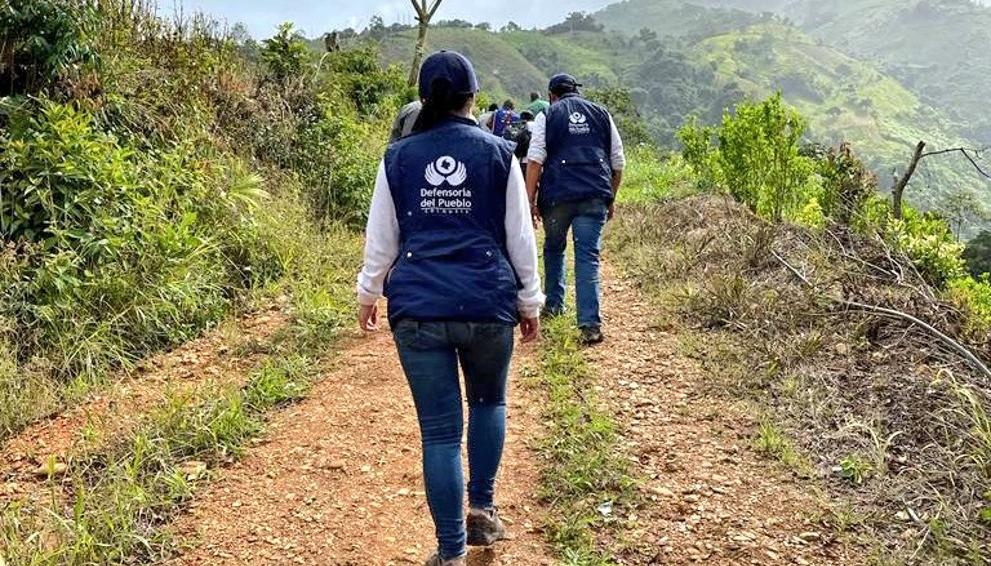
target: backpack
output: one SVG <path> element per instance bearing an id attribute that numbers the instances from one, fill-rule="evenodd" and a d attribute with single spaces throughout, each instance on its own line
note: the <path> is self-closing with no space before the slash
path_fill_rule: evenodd
<path id="1" fill-rule="evenodd" d="M 516 143 L 515 155 L 521 160 L 527 157 L 531 140 L 532 134 L 525 121 L 519 121 L 519 122 L 507 125 L 503 133 L 503 138 Z"/>

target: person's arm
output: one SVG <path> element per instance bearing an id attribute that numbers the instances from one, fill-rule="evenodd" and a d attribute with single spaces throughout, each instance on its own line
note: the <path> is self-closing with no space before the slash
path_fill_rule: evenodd
<path id="1" fill-rule="evenodd" d="M 390 133 L 389 143 L 391 144 L 397 141 L 402 138 L 402 133 L 404 124 L 403 115 L 401 111 L 395 119 L 393 123 L 391 128 Z"/>
<path id="2" fill-rule="evenodd" d="M 533 122 L 530 145 L 527 156 L 528 166 L 527 170 L 526 187 L 529 200 L 534 216 L 540 215 L 536 205 L 539 182 L 547 156 L 546 137 L 546 114 L 539 114 Z"/>
<path id="3" fill-rule="evenodd" d="M 539 316 L 545 300 L 540 284 L 537 249 L 529 202 L 519 161 L 514 156 L 506 192 L 506 210 L 505 225 L 507 252 L 522 286 L 518 293 L 518 305 L 519 311 L 524 320 L 523 330 L 525 341 L 533 340 L 539 333 Z"/>
<path id="4" fill-rule="evenodd" d="M 614 199 L 617 197 L 622 184 L 623 174 L 626 164 L 625 150 L 621 136 L 613 118 L 610 115 L 611 143 L 611 160 L 612 178 L 611 182 Z M 609 216 L 610 220 L 614 216 L 615 208 L 614 203 L 609 210 Z"/>
<path id="5" fill-rule="evenodd" d="M 385 278 L 399 254 L 399 228 L 394 205 L 383 161 L 380 165 L 372 200 L 366 231 L 364 264 L 357 281 L 357 296 L 360 307 L 359 322 L 363 330 L 370 331 L 377 330 L 378 322 L 377 302 L 382 296 Z"/>

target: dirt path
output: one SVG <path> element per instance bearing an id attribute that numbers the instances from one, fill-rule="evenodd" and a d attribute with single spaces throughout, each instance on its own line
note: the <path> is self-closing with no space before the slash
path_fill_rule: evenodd
<path id="1" fill-rule="evenodd" d="M 383 565 L 420 564 L 433 546 L 432 528 L 422 487 L 418 430 L 411 399 L 388 332 L 352 339 L 306 400 L 274 415 L 263 440 L 196 497 L 190 510 L 173 525 L 186 550 L 171 565 L 255 564 Z M 613 543 L 620 564 L 860 564 L 864 560 L 831 536 L 820 520 L 828 510 L 815 491 L 777 463 L 759 457 L 750 448 L 755 419 L 732 400 L 706 393 L 705 377 L 697 364 L 678 352 L 678 329 L 656 329 L 659 312 L 607 267 L 604 274 L 607 343 L 587 354 L 600 379 L 599 388 L 626 432 L 625 448 L 635 462 L 635 473 L 646 480 L 635 529 Z M 541 463 L 529 445 L 543 433 L 538 393 L 520 388 L 516 376 L 510 403 L 509 440 L 499 485 L 500 504 L 516 538 L 489 551 L 473 551 L 469 564 L 556 564 L 543 540 L 541 509 L 535 495 Z M 534 352 L 525 352 L 516 361 L 515 376 Z"/>
<path id="2" fill-rule="evenodd" d="M 118 436 L 135 426 L 146 413 L 166 403 L 168 395 L 182 395 L 208 383 L 223 384 L 245 382 L 253 366 L 265 355 L 265 345 L 278 329 L 286 325 L 286 315 L 274 305 L 269 309 L 249 314 L 225 327 L 210 332 L 171 351 L 157 354 L 142 362 L 133 373 L 110 386 L 91 395 L 78 404 L 61 413 L 34 423 L 6 441 L 0 448 L 0 506 L 13 501 L 47 500 L 51 493 L 45 486 L 46 472 L 54 466 L 71 465 L 70 457 L 98 444 L 101 440 Z"/>
<path id="3" fill-rule="evenodd" d="M 422 485 L 418 428 L 411 398 L 389 334 L 384 332 L 352 341 L 308 399 L 272 417 L 263 445 L 252 448 L 247 458 L 222 473 L 222 478 L 198 495 L 190 511 L 178 520 L 175 529 L 191 546 L 173 565 L 233 564 L 295 564 L 354 565 L 420 564 L 435 545 Z M 509 409 L 509 437 L 497 494 L 503 516 L 509 519 L 514 539 L 490 551 L 473 551 L 469 565 L 551 565 L 539 527 L 542 523 L 535 495 L 539 462 L 528 445 L 539 433 L 539 406 L 514 382 Z"/>
<path id="4" fill-rule="evenodd" d="M 695 361 L 679 354 L 677 326 L 667 329 L 656 328 L 662 313 L 607 267 L 604 273 L 605 301 L 603 314 L 608 337 L 606 344 L 589 352 L 589 359 L 599 376 L 603 397 L 611 404 L 626 431 L 625 441 L 640 476 L 646 478 L 644 508 L 638 511 L 638 529 L 623 538 L 631 541 L 619 555 L 624 564 L 803 564 L 830 565 L 864 563 L 865 557 L 834 540 L 820 521 L 827 508 L 811 487 L 777 463 L 761 458 L 751 449 L 755 418 L 732 400 L 706 393 L 706 377 Z"/>

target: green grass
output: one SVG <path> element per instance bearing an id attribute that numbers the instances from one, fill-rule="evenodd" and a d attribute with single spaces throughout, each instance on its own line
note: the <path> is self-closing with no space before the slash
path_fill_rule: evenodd
<path id="1" fill-rule="evenodd" d="M 254 301 L 265 302 L 284 296 L 293 321 L 266 349 L 272 352 L 243 387 L 208 385 L 183 396 L 170 395 L 168 402 L 122 438 L 102 438 L 87 427 L 81 432 L 87 452 L 70 455 L 68 476 L 50 478 L 51 502 L 39 510 L 18 503 L 0 511 L 0 565 L 20 566 L 148 563 L 169 556 L 176 549 L 168 529 L 169 520 L 189 502 L 198 486 L 209 479 L 209 471 L 241 456 L 249 440 L 262 433 L 267 412 L 303 397 L 318 374 L 317 359 L 326 356 L 343 327 L 351 322 L 353 307 L 353 276 L 360 261 L 361 240 L 352 230 L 331 226 L 320 230 L 307 220 L 305 206 L 286 197 L 271 201 L 261 229 L 265 236 L 288 242 L 279 249 L 284 276 L 255 291 Z"/>
<path id="2" fill-rule="evenodd" d="M 619 433 L 615 423 L 594 393 L 596 378 L 585 362 L 577 340 L 577 330 L 563 316 L 549 322 L 545 331 L 545 342 L 537 377 L 538 385 L 547 392 L 548 399 L 544 415 L 550 429 L 539 449 L 548 467 L 543 471 L 540 494 L 550 507 L 547 535 L 564 563 L 569 565 L 600 566 L 616 564 L 597 542 L 600 531 L 617 525 L 634 504 L 634 482 L 618 445 Z"/>
<path id="3" fill-rule="evenodd" d="M 624 204 L 653 202 L 685 196 L 695 191 L 697 185 L 696 176 L 690 167 L 679 154 L 663 155 L 654 147 L 647 145 L 631 147 L 627 155 L 627 167 L 624 171 L 623 185 L 618 197 L 618 202 Z"/>
<path id="4" fill-rule="evenodd" d="M 754 443 L 754 447 L 757 452 L 778 460 L 795 471 L 802 474 L 807 474 L 813 470 L 807 459 L 796 450 L 791 442 L 777 424 L 769 418 L 763 418 L 760 423 Z"/>
<path id="5" fill-rule="evenodd" d="M 53 484 L 53 502 L 44 514 L 27 513 L 17 507 L 6 510 L 0 519 L 0 563 L 12 565 L 99 564 L 145 563 L 167 557 L 172 549 L 170 533 L 161 527 L 192 497 L 195 487 L 209 476 L 206 471 L 242 454 L 246 442 L 263 431 L 263 416 L 269 409 L 304 396 L 315 368 L 308 358 L 289 354 L 261 365 L 244 388 L 209 388 L 197 395 L 172 398 L 167 406 L 151 414 L 136 431 L 99 452 L 73 462 L 71 476 Z"/>

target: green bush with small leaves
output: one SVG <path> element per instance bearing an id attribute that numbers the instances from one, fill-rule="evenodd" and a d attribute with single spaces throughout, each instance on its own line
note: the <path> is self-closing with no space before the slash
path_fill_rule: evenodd
<path id="1" fill-rule="evenodd" d="M 806 128 L 806 122 L 798 112 L 786 106 L 778 94 L 762 102 L 738 104 L 733 113 L 727 112 L 719 128 L 701 127 L 694 123 L 687 124 L 679 134 L 686 158 L 706 184 L 725 191 L 757 213 L 777 222 L 803 211 L 810 199 L 808 191 L 815 167 L 812 159 L 801 154 L 800 143 Z"/>
<path id="2" fill-rule="evenodd" d="M 290 295 L 307 342 L 317 345 L 332 337 L 342 322 L 341 288 L 351 289 L 354 265 L 343 266 L 340 258 L 358 255 L 350 234 L 337 224 L 358 224 L 364 216 L 393 113 L 410 94 L 400 71 L 379 67 L 374 49 L 362 48 L 315 56 L 289 24 L 263 44 L 229 37 L 200 16 L 166 23 L 145 4 L 119 0 L 80 4 L 25 0 L 0 13 L 0 30 L 6 30 L 15 65 L 4 67 L 6 83 L 18 89 L 0 100 L 0 420 L 0 439 L 108 379 L 116 369 L 160 349 L 192 338 L 262 292 Z"/>

